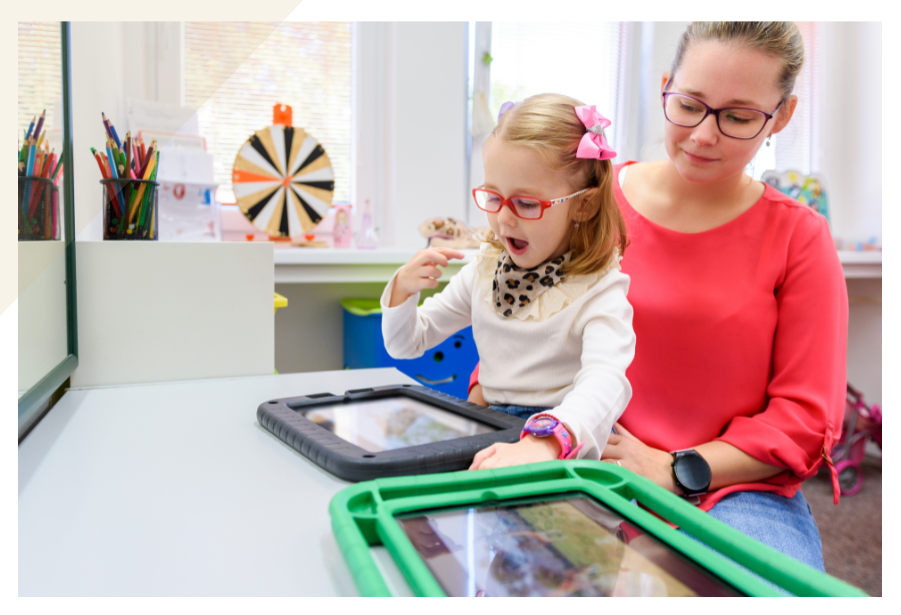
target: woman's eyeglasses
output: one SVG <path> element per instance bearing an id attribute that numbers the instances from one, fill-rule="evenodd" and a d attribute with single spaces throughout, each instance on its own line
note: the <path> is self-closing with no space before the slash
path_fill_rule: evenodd
<path id="1" fill-rule="evenodd" d="M 472 193 L 477 205 L 480 209 L 489 213 L 498 213 L 503 206 L 507 206 L 519 219 L 541 219 L 545 210 L 588 191 L 589 188 L 584 189 L 570 195 L 555 200 L 541 200 L 533 197 L 523 196 L 513 196 L 507 199 L 495 192 L 481 188 L 475 188 Z"/>
<path id="2" fill-rule="evenodd" d="M 666 119 L 676 125 L 684 127 L 695 127 L 705 120 L 708 115 L 714 115 L 719 129 L 725 136 L 738 139 L 752 139 L 759 135 L 768 121 L 774 117 L 782 103 L 771 113 L 749 108 L 737 107 L 714 109 L 697 99 L 687 95 L 665 91 L 663 95 L 663 106 Z"/>

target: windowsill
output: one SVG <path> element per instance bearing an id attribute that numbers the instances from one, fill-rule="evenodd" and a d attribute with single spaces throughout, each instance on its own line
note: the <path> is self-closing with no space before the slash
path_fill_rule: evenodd
<path id="1" fill-rule="evenodd" d="M 409 261 L 419 248 L 380 248 L 371 250 L 351 249 L 279 247 L 277 244 L 274 253 L 276 283 L 302 283 L 387 282 L 398 267 Z M 846 279 L 882 278 L 882 251 L 838 251 Z M 467 257 L 460 261 L 452 261 L 448 268 L 448 273 L 455 273 L 475 257 L 477 250 L 463 250 Z"/>
<path id="2" fill-rule="evenodd" d="M 324 283 L 387 282 L 399 267 L 409 261 L 420 248 L 398 248 L 352 249 L 281 247 L 276 246 L 274 253 L 276 283 Z M 472 261 L 478 250 L 462 250 L 466 256 L 461 260 L 453 260 L 446 269 L 448 275 L 452 275 L 460 270 L 463 265 Z"/>

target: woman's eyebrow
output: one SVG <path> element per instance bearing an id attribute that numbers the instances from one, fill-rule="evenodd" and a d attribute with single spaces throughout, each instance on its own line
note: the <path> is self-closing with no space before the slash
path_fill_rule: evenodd
<path id="1" fill-rule="evenodd" d="M 734 105 L 749 106 L 753 107 L 756 105 L 760 106 L 756 102 L 743 99 L 732 99 L 725 104 L 728 105 Z M 696 98 L 703 99 L 705 95 L 701 92 L 692 90 L 686 90 L 681 93 L 683 93 Z"/>

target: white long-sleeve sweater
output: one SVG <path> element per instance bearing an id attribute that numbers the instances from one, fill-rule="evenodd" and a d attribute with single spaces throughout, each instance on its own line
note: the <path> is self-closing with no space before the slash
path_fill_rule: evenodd
<path id="1" fill-rule="evenodd" d="M 483 266 L 480 282 L 480 258 L 486 258 L 484 245 L 482 254 L 452 277 L 444 291 L 429 298 L 418 309 L 419 293 L 394 308 L 388 307 L 396 276 L 392 277 L 381 298 L 383 335 L 388 353 L 394 358 L 416 358 L 471 323 L 481 363 L 479 379 L 485 399 L 491 404 L 505 404 L 552 407 L 551 413 L 567 425 L 578 443 L 584 443 L 578 458 L 599 459 L 612 428 L 630 401 L 632 390 L 625 373 L 634 356 L 635 336 L 632 327 L 632 307 L 626 299 L 630 278 L 615 267 L 591 284 L 580 296 L 570 299 L 565 307 L 542 320 L 505 318 L 496 313 L 491 304 L 491 280 L 486 281 L 485 271 L 493 271 L 496 259 Z"/>

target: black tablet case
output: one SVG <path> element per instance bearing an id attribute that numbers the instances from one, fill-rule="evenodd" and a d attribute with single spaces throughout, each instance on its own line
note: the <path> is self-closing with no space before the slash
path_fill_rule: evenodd
<path id="1" fill-rule="evenodd" d="M 259 424 L 300 453 L 336 476 L 353 482 L 388 477 L 447 472 L 467 469 L 476 453 L 496 442 L 518 442 L 525 420 L 459 399 L 421 386 L 409 385 L 391 385 L 371 388 L 350 390 L 342 395 L 322 393 L 272 400 L 261 404 L 256 411 Z M 496 428 L 494 432 L 380 452 L 370 452 L 343 439 L 306 418 L 305 412 L 321 406 L 386 398 L 405 396 Z"/>

